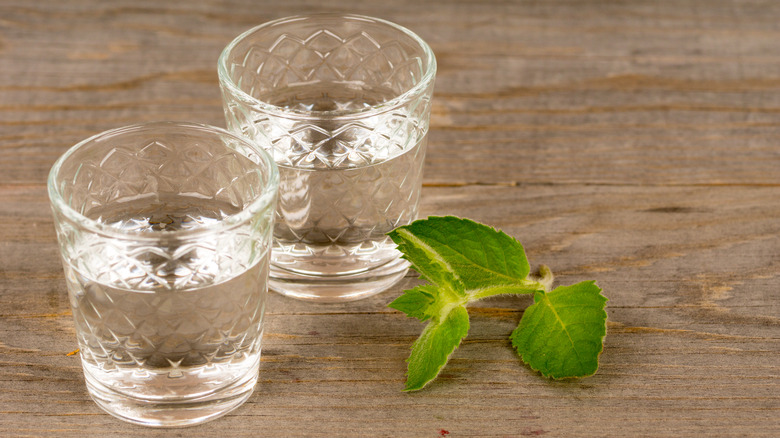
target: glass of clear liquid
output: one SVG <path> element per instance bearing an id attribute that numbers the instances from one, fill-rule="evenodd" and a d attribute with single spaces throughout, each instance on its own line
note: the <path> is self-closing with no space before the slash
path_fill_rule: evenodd
<path id="1" fill-rule="evenodd" d="M 386 233 L 417 218 L 436 64 L 432 50 L 421 38 L 405 28 L 383 20 L 363 16 L 326 14 L 284 18 L 264 24 L 241 34 L 225 48 L 219 59 L 218 70 L 228 130 L 253 140 L 272 155 L 280 170 L 280 189 L 269 280 L 271 289 L 295 298 L 324 302 L 351 301 L 379 293 L 404 277 L 408 267 Z"/>
<path id="2" fill-rule="evenodd" d="M 186 123 L 160 122 L 111 130 L 87 139 L 70 149 L 54 164 L 47 182 L 87 388 L 94 401 L 107 412 L 126 421 L 147 426 L 171 427 L 191 425 L 213 419 L 241 405 L 251 394 L 258 377 L 272 233 L 279 173 L 271 157 L 253 144 L 220 128 Z"/>

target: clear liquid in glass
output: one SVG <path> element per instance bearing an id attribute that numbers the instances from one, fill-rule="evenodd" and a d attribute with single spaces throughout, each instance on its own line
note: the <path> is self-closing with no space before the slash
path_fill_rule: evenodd
<path id="1" fill-rule="evenodd" d="M 266 290 L 267 259 L 249 253 L 257 248 L 242 238 L 233 239 L 212 235 L 194 241 L 181 242 L 175 238 L 152 241 L 147 248 L 134 243 L 131 249 L 123 247 L 122 241 L 85 233 L 76 244 L 79 256 L 64 265 L 83 366 L 88 384 L 98 403 L 113 403 L 118 396 L 158 402 L 161 412 L 171 403 L 171 416 L 181 411 L 181 403 L 189 401 L 196 410 L 199 404 L 206 405 L 211 397 L 220 398 L 222 403 L 234 402 L 226 391 L 244 399 L 249 396 L 257 378 Z M 125 203 L 121 209 L 92 211 L 88 214 L 117 229 L 145 233 L 154 231 L 157 237 L 167 231 L 190 229 L 213 223 L 236 211 L 235 207 L 194 198 L 186 200 Z M 111 413 L 122 417 L 122 410 Z"/>
<path id="2" fill-rule="evenodd" d="M 300 111 L 320 111 L 318 119 L 283 127 L 264 125 L 275 139 L 271 152 L 280 170 L 280 189 L 271 266 L 271 287 L 292 296 L 320 301 L 336 301 L 359 298 L 383 289 L 403 277 L 408 266 L 385 233 L 416 220 L 428 131 L 409 119 L 407 114 L 389 111 L 353 120 L 338 119 L 338 112 L 371 108 L 391 98 L 393 93 L 344 87 L 306 87 L 291 88 L 266 99 L 285 109 Z M 252 126 L 242 130 L 248 136 Z"/>

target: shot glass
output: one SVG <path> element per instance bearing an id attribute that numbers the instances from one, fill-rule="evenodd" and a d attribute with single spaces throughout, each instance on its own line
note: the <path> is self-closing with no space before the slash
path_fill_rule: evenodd
<path id="1" fill-rule="evenodd" d="M 421 38 L 401 26 L 379 19 L 353 15 L 312 15 L 286 18 L 260 25 L 235 38 L 223 51 L 217 64 L 228 130 L 253 140 L 272 155 L 280 170 L 280 190 L 269 281 L 272 289 L 291 297 L 324 302 L 348 301 L 363 298 L 384 290 L 402 278 L 409 268 L 386 233 L 417 218 L 436 64 L 432 50 Z"/>
<path id="2" fill-rule="evenodd" d="M 49 175 L 48 187 L 87 388 L 94 401 L 110 414 L 135 424 L 165 427 L 183 426 L 209 421 L 239 406 L 250 396 L 257 381 L 278 176 L 277 168 L 269 155 L 251 143 L 224 130 L 199 124 L 164 122 L 119 128 L 96 135 L 72 147 L 55 163 Z"/>

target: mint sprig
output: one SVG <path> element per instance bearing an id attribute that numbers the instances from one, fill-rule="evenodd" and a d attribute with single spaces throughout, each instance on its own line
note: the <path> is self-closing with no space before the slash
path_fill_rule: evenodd
<path id="1" fill-rule="evenodd" d="M 554 378 L 585 377 L 596 372 L 606 330 L 605 298 L 594 282 L 584 282 L 548 291 L 552 282 L 552 273 L 544 266 L 540 267 L 540 277 L 529 277 L 530 267 L 523 248 L 518 241 L 502 232 L 467 219 L 448 217 L 430 217 L 396 229 L 388 233 L 404 256 L 428 283 L 406 291 L 388 306 L 428 324 L 413 345 L 409 359 L 405 391 L 420 390 L 436 377 L 469 330 L 468 304 L 490 296 L 509 294 L 533 294 L 535 302 L 526 309 L 518 327 L 511 335 L 512 342 L 522 360 L 544 376 Z"/>

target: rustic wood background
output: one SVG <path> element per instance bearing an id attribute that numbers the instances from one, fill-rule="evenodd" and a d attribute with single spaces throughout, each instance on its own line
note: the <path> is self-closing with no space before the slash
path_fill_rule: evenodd
<path id="1" fill-rule="evenodd" d="M 0 9 L 0 436 L 517 436 L 778 437 L 780 430 L 780 5 L 775 1 L 570 1 L 394 0 L 341 2 L 246 0 L 195 1 L 1 0 Z M 222 419 L 190 429 L 162 431 L 127 425 L 101 412 L 86 394 L 78 355 L 66 355 L 77 347 L 45 187 L 46 174 L 56 158 L 77 141 L 109 128 L 152 120 L 188 120 L 224 126 L 215 65 L 221 49 L 241 31 L 272 18 L 314 11 L 345 11 L 382 17 L 411 28 L 433 45 L 439 64 L 421 213 L 462 215 L 500 228 L 524 242 L 531 262 L 549 264 L 562 284 L 595 278 L 610 299 L 608 332 L 598 374 L 584 380 L 547 382 L 517 360 L 507 340 L 530 298 L 492 299 L 473 308 L 471 333 L 437 381 L 419 393 L 401 393 L 407 352 L 423 325 L 385 307 L 415 278 L 371 299 L 345 305 L 312 305 L 274 295 L 270 303 L 259 387 L 247 405 Z"/>

